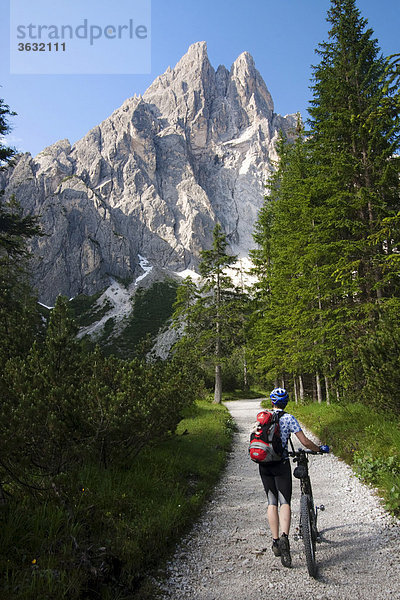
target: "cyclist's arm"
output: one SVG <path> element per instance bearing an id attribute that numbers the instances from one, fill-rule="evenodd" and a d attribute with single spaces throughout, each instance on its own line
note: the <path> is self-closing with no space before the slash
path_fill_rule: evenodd
<path id="1" fill-rule="evenodd" d="M 308 438 L 307 438 L 303 432 L 304 431 L 300 431 L 295 433 L 295 434 L 303 446 L 304 446 L 310 450 L 317 452 L 320 450 L 319 446 L 318 446 Z"/>

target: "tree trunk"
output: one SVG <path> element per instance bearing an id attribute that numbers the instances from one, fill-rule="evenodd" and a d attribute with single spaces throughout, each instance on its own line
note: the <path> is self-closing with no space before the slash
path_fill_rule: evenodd
<path id="1" fill-rule="evenodd" d="M 326 404 L 329 405 L 330 405 L 330 393 L 328 377 L 325 374 L 324 377 L 325 382 L 326 398 Z"/>
<path id="2" fill-rule="evenodd" d="M 316 380 L 316 384 L 317 398 L 318 403 L 321 404 L 322 402 L 322 393 L 320 377 L 318 372 L 316 372 L 315 376 Z"/>
<path id="3" fill-rule="evenodd" d="M 222 397 L 222 379 L 221 366 L 222 365 L 219 364 L 215 365 L 215 380 L 214 399 L 213 403 L 217 404 L 221 403 Z"/>
<path id="4" fill-rule="evenodd" d="M 213 402 L 217 404 L 221 403 L 222 397 L 222 380 L 221 365 L 219 361 L 221 360 L 221 334 L 220 311 L 221 294 L 220 281 L 220 276 L 218 272 L 217 276 L 216 303 L 217 307 L 216 326 L 216 332 L 215 355 L 216 359 L 215 372 L 215 379 L 214 400 Z"/>
<path id="5" fill-rule="evenodd" d="M 304 400 L 304 392 L 303 379 L 301 373 L 299 376 L 299 394 L 301 402 Z"/>
<path id="6" fill-rule="evenodd" d="M 243 377 L 244 389 L 246 392 L 249 388 L 248 381 L 247 360 L 246 353 L 246 348 L 244 348 L 243 357 Z"/>
<path id="7" fill-rule="evenodd" d="M 298 399 L 297 384 L 297 380 L 296 375 L 293 375 L 293 385 L 294 391 L 295 403 L 298 404 Z"/>

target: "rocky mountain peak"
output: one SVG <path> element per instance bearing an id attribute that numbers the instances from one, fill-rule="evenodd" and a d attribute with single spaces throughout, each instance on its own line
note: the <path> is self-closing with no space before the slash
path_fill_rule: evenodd
<path id="1" fill-rule="evenodd" d="M 201 41 L 192 44 L 189 48 L 185 55 L 180 59 L 175 68 L 187 68 L 187 66 L 191 66 L 202 65 L 206 62 L 210 63 L 209 62 L 207 50 L 207 44 L 205 41 Z"/>
<path id="2" fill-rule="evenodd" d="M 253 57 L 247 52 L 243 52 L 235 61 L 231 67 L 230 76 L 232 81 L 235 86 L 243 104 L 245 105 L 253 99 L 259 105 L 261 112 L 267 110 L 273 112 L 274 106 L 272 98 L 263 79 L 255 66 Z"/>
<path id="3" fill-rule="evenodd" d="M 236 77 L 241 78 L 247 77 L 256 78 L 256 70 L 254 60 L 252 56 L 248 51 L 243 51 L 237 58 L 232 65 L 231 71 Z"/>
<path id="4" fill-rule="evenodd" d="M 80 293 L 91 294 L 107 287 L 111 279 L 141 281 L 143 260 L 153 267 L 152 275 L 196 268 L 201 250 L 211 246 L 214 223 L 220 222 L 228 238 L 233 253 L 245 256 L 253 245 L 252 233 L 258 211 L 263 204 L 264 184 L 276 158 L 275 143 L 281 130 L 288 133 L 296 124 L 295 116 L 282 117 L 274 113 L 272 98 L 249 53 L 244 52 L 235 61 L 230 70 L 220 65 L 216 72 L 209 61 L 205 41 L 192 44 L 176 66 L 155 79 L 143 96 L 129 98 L 104 121 L 90 131 L 71 147 L 67 139 L 57 142 L 34 157 L 27 154 L 21 155 L 14 166 L 0 173 L 0 186 L 5 189 L 6 198 L 14 194 L 26 213 L 40 214 L 46 236 L 31 243 L 35 258 L 32 264 L 32 278 L 42 302 L 52 304 L 59 293 L 72 297 Z"/>

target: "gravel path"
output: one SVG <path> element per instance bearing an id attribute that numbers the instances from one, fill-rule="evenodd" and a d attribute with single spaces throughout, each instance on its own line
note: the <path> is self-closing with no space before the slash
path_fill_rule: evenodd
<path id="1" fill-rule="evenodd" d="M 249 600 L 255 598 L 274 600 L 347 600 L 355 598 L 362 600 L 377 600 L 400 599 L 400 522 L 394 522 L 381 508 L 377 497 L 354 477 L 350 468 L 332 455 L 310 457 L 310 470 L 315 502 L 325 504 L 326 510 L 319 514 L 319 527 L 324 541 L 317 545 L 318 581 L 309 577 L 306 568 L 302 540 L 294 541 L 293 534 L 299 519 L 299 485 L 297 479 L 293 480 L 292 525 L 290 537 L 293 565 L 291 569 L 284 568 L 271 551 L 271 541 L 266 518 L 266 498 L 258 473 L 258 467 L 248 459 L 247 450 L 249 432 L 260 404 L 258 400 L 244 400 L 226 403 L 239 429 L 235 436 L 234 446 L 221 482 L 206 507 L 201 518 L 178 548 L 173 559 L 168 563 L 166 579 L 157 581 L 165 600 Z"/>

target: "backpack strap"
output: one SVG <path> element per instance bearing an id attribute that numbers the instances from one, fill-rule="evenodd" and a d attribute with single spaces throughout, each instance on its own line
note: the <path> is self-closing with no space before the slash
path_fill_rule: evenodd
<path id="1" fill-rule="evenodd" d="M 274 420 L 275 424 L 277 421 L 279 424 L 279 421 L 284 414 L 285 414 L 285 411 L 281 410 L 279 411 L 274 411 L 273 416 L 274 416 Z"/>

